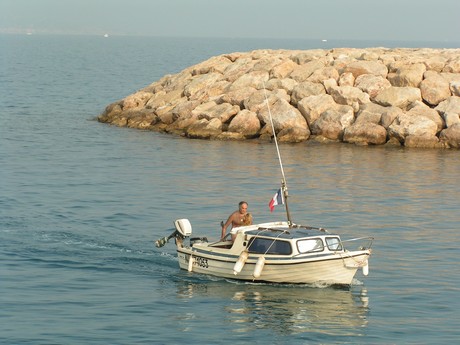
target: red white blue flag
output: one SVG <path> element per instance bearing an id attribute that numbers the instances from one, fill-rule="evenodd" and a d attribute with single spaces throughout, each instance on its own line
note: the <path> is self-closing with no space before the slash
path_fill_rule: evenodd
<path id="1" fill-rule="evenodd" d="M 283 195 L 281 189 L 279 189 L 270 201 L 269 204 L 270 212 L 273 212 L 275 206 L 284 204 L 284 200 Z"/>

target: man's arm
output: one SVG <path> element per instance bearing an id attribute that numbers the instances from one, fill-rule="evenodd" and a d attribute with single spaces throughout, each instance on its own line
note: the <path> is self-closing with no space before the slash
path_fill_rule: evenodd
<path id="1" fill-rule="evenodd" d="M 232 223 L 235 213 L 232 213 L 228 218 L 226 222 L 222 227 L 221 240 L 223 240 L 226 234 L 226 230 L 228 226 Z"/>

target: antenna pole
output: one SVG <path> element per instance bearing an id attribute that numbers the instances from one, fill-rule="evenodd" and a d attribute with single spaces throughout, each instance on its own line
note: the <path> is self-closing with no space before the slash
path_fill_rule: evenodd
<path id="1" fill-rule="evenodd" d="M 263 84 L 265 98 L 267 105 L 271 125 L 275 143 L 276 148 L 280 166 L 282 177 L 281 186 L 282 186 L 281 190 L 282 190 L 285 207 L 287 215 L 287 219 L 289 227 L 293 226 L 292 225 L 292 222 L 288 206 L 288 190 L 283 166 L 280 153 L 273 121 L 266 90 L 265 88 L 265 84 Z"/>

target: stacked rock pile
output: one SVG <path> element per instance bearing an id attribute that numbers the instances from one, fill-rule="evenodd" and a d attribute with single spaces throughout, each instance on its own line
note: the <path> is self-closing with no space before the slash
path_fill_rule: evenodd
<path id="1" fill-rule="evenodd" d="M 323 141 L 339 141 L 364 145 L 388 144 L 432 148 L 460 148 L 460 49 L 395 49 L 377 48 L 361 49 L 341 48 L 328 50 L 258 50 L 250 52 L 226 54 L 214 57 L 173 75 L 168 75 L 120 101 L 110 104 L 97 119 L 101 122 L 122 126 L 166 132 L 193 138 L 225 140 L 269 139 L 273 136 L 268 112 L 272 114 L 276 134 L 280 142 L 299 142 L 311 139 Z"/>

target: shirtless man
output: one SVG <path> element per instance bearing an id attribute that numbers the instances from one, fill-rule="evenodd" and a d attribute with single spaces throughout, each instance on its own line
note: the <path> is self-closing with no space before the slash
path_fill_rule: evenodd
<path id="1" fill-rule="evenodd" d="M 246 225 L 251 225 L 252 223 L 252 216 L 251 214 L 247 212 L 248 204 L 247 202 L 243 201 L 242 200 L 239 204 L 239 209 L 231 214 L 228 218 L 225 224 L 222 225 L 221 241 L 222 240 L 223 240 L 226 234 L 226 230 L 229 225 L 231 224 L 232 225 L 232 229 L 238 227 Z M 233 241 L 233 237 L 232 235 L 232 239 Z"/>

